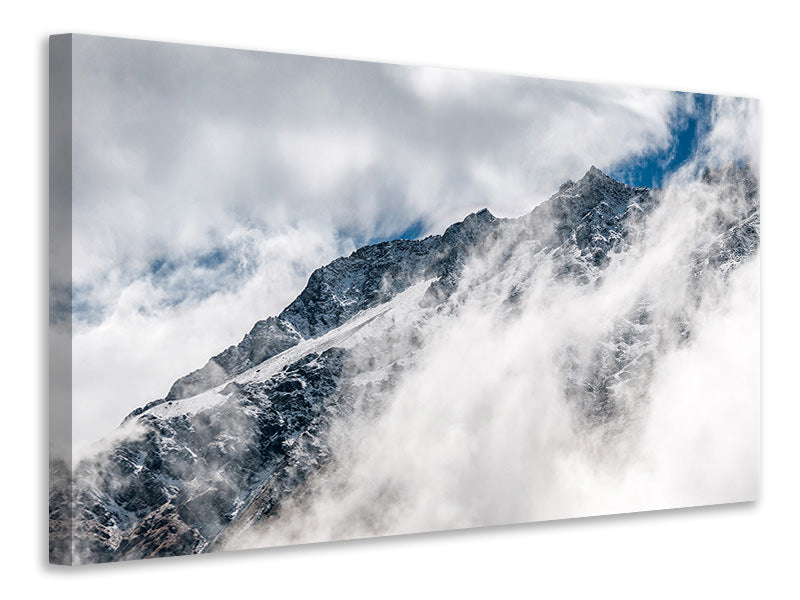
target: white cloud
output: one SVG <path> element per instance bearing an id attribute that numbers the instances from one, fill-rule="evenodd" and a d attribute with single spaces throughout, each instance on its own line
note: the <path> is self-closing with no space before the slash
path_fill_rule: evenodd
<path id="1" fill-rule="evenodd" d="M 106 281 L 100 292 L 114 296 L 109 302 L 112 309 L 99 324 L 76 323 L 72 340 L 73 364 L 73 443 L 77 447 L 92 443 L 115 427 L 127 413 L 151 400 L 163 397 L 177 378 L 201 366 L 213 355 L 238 342 L 257 319 L 276 314 L 293 299 L 313 269 L 352 248 L 342 247 L 337 240 L 300 225 L 269 237 L 261 237 L 260 231 L 240 231 L 235 235 L 254 245 L 258 268 L 250 278 L 204 298 L 192 298 L 176 305 L 170 303 L 170 290 L 155 284 L 152 276 L 137 278 L 130 282 Z"/>
<path id="2" fill-rule="evenodd" d="M 109 429 L 128 411 L 166 393 L 171 380 L 203 364 L 210 355 L 239 340 L 256 320 L 276 313 L 301 290 L 310 271 L 368 239 L 393 236 L 419 220 L 433 234 L 485 205 L 501 217 L 522 215 L 555 191 L 563 180 L 580 176 L 591 163 L 603 167 L 669 142 L 669 124 L 676 111 L 676 96 L 666 92 L 372 64 L 77 36 L 74 47 L 74 146 L 73 275 L 79 299 L 89 307 L 75 329 L 75 440 L 90 439 Z M 248 267 L 243 275 L 198 268 L 197 261 L 222 247 L 234 253 L 250 248 Z M 164 261 L 177 271 L 159 280 L 151 269 Z M 195 293 L 202 285 L 212 288 L 210 297 Z M 218 289 L 208 283 L 214 276 L 228 288 Z M 189 294 L 184 302 L 175 302 L 181 288 Z"/>
<path id="3" fill-rule="evenodd" d="M 715 103 L 712 116 L 714 127 L 705 141 L 705 151 L 715 163 L 723 163 L 748 161 L 757 171 L 760 165 L 759 158 L 761 123 L 758 101 L 753 99 L 728 97 L 719 97 Z"/>
<path id="4" fill-rule="evenodd" d="M 416 94 L 426 101 L 438 101 L 452 99 L 463 99 L 466 95 L 476 99 L 480 97 L 480 92 L 486 90 L 486 85 L 501 78 L 497 76 L 461 70 L 427 67 L 418 67 L 399 71 L 399 75 L 405 79 Z"/>
<path id="5" fill-rule="evenodd" d="M 751 154 L 758 148 L 722 134 L 731 128 L 731 113 L 749 119 L 747 110 L 730 111 L 725 101 L 716 109 L 707 138 L 685 169 L 670 180 L 659 203 L 629 251 L 614 258 L 597 284 L 580 286 L 554 280 L 546 262 L 530 275 L 528 257 L 499 266 L 493 254 L 473 257 L 460 286 L 463 304 L 456 310 L 435 311 L 414 321 L 424 342 L 412 368 L 405 370 L 386 400 L 377 417 L 355 417 L 333 430 L 334 466 L 312 480 L 310 490 L 283 502 L 277 517 L 231 541 L 231 548 L 264 546 L 752 500 L 758 496 L 760 452 L 760 259 L 757 253 L 726 276 L 712 269 L 707 278 L 691 279 L 692 252 L 705 247 L 720 234 L 719 216 L 739 209 L 726 186 L 697 182 L 695 175 L 707 165 Z M 638 335 L 633 343 L 650 342 L 649 350 L 625 367 L 633 377 L 615 388 L 615 399 L 623 409 L 622 424 L 612 419 L 609 425 L 584 427 L 567 395 L 563 368 L 566 349 L 591 371 L 599 362 L 594 352 L 608 343 L 615 325 L 646 300 L 650 337 Z M 412 350 L 401 336 L 391 336 L 382 328 L 366 356 L 401 355 Z M 501 302 L 520 278 L 530 285 L 519 315 L 510 319 Z M 690 322 L 690 337 L 678 343 L 678 322 Z"/>
<path id="6" fill-rule="evenodd" d="M 501 303 L 527 266 L 527 259 L 499 268 L 493 255 L 476 257 L 465 274 L 459 309 L 436 311 L 417 319 L 424 344 L 412 367 L 404 371 L 380 409 L 339 424 L 332 437 L 335 466 L 313 479 L 305 492 L 284 502 L 277 517 L 232 541 L 230 548 L 248 547 L 426 531 L 749 500 L 757 497 L 759 476 L 759 259 L 754 256 L 724 281 L 716 274 L 708 284 L 688 279 L 691 252 L 710 241 L 717 213 L 728 200 L 724 189 L 684 182 L 673 185 L 632 251 L 614 259 L 599 284 L 580 286 L 554 280 L 547 262 L 526 280 L 531 286 L 519 315 L 510 319 Z M 634 376 L 614 390 L 622 414 L 605 425 L 586 427 L 565 388 L 564 355 L 568 348 L 591 371 L 599 362 L 595 352 L 609 342 L 612 330 L 647 298 L 651 336 L 649 349 L 625 368 Z M 402 335 L 392 336 L 382 327 L 364 351 L 368 357 L 401 355 L 411 350 Z M 677 344 L 676 325 L 684 317 L 691 323 L 691 338 Z M 378 401 L 372 391 L 362 400 L 368 407 Z"/>
<path id="7" fill-rule="evenodd" d="M 282 159 L 285 170 L 296 178 L 298 187 L 307 189 L 311 194 L 330 193 L 349 177 L 357 177 L 375 161 L 378 152 L 373 141 L 368 135 L 352 130 L 343 130 L 323 129 L 318 130 L 290 131 L 276 134 L 276 143 Z"/>

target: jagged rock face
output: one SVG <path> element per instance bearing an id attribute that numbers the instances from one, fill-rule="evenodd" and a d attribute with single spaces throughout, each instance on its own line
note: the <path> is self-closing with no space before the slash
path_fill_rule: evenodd
<path id="1" fill-rule="evenodd" d="M 497 300 L 515 307 L 542 264 L 552 265 L 551 277 L 574 286 L 599 285 L 609 264 L 636 243 L 644 222 L 660 202 L 659 193 L 645 188 L 631 188 L 592 168 L 579 182 L 566 182 L 555 195 L 519 219 L 498 219 L 484 209 L 449 227 L 443 234 L 419 240 L 398 240 L 365 247 L 314 271 L 302 293 L 280 315 L 259 321 L 240 343 L 213 357 L 204 367 L 176 381 L 166 396 L 134 411 L 106 450 L 80 463 L 73 474 L 74 561 L 95 562 L 202 552 L 220 548 L 232 534 L 272 518 L 286 497 L 301 492 L 304 483 L 333 460 L 327 436 L 331 424 L 351 413 L 356 398 L 373 398 L 377 413 L 385 393 L 414 361 L 415 348 L 422 344 L 424 315 L 457 309 L 457 293 L 465 294 L 482 280 L 465 282 L 463 276 L 472 258 L 492 255 L 486 278 L 505 273 L 514 283 L 511 295 Z M 681 343 L 691 337 L 691 320 L 683 314 L 668 315 L 669 332 L 655 327 L 647 296 L 610 327 L 608 335 L 585 354 L 566 344 L 561 362 L 566 400 L 574 407 L 578 427 L 624 428 L 636 418 L 636 403 L 645 402 L 655 350 L 669 338 Z M 727 186 L 731 209 L 718 215 L 706 243 L 691 252 L 687 269 L 695 278 L 714 277 L 732 270 L 757 250 L 759 241 L 758 183 L 748 168 L 733 168 L 704 174 L 706 184 Z M 69 502 L 67 493 L 54 501 L 56 522 Z M 398 335 L 406 340 L 400 352 L 386 341 Z"/>
<path id="2" fill-rule="evenodd" d="M 637 405 L 646 402 L 657 350 L 670 343 L 686 344 L 692 336 L 692 324 L 689 315 L 703 300 L 701 290 L 707 290 L 724 282 L 727 275 L 756 252 L 759 242 L 759 221 L 758 184 L 749 167 L 705 171 L 701 179 L 703 183 L 715 186 L 715 192 L 728 198 L 711 218 L 704 220 L 706 242 L 693 249 L 688 256 L 690 279 L 687 302 L 676 313 L 659 316 L 672 324 L 666 331 L 655 326 L 651 308 L 651 298 L 643 296 L 637 306 L 614 323 L 609 336 L 598 344 L 586 360 L 579 360 L 566 348 L 563 366 L 568 399 L 577 406 L 585 427 L 603 426 L 614 420 L 621 428 L 638 418 Z M 618 182 L 606 183 L 598 170 L 594 176 L 604 181 L 604 187 L 614 189 L 609 196 L 618 198 L 615 204 L 600 199 L 575 228 L 574 243 L 581 251 L 581 277 L 586 278 L 587 266 L 605 266 L 611 253 L 628 247 L 626 231 L 637 230 L 647 212 L 654 207 L 657 197 L 644 188 L 620 190 Z M 597 233 L 589 236 L 589 244 L 581 245 L 581 228 L 589 222 Z"/>
<path id="3" fill-rule="evenodd" d="M 718 272 L 726 273 L 739 264 L 745 258 L 756 252 L 759 243 L 760 219 L 758 189 L 758 182 L 749 167 L 746 165 L 739 169 L 733 166 L 717 171 L 706 170 L 701 178 L 703 182 L 710 185 L 721 185 L 725 195 L 731 200 L 725 204 L 726 210 L 716 210 L 713 221 L 713 227 L 717 235 L 710 243 L 695 250 L 692 255 L 693 272 L 696 278 L 701 278 L 705 275 Z"/>
<path id="4" fill-rule="evenodd" d="M 555 196 L 532 212 L 526 221 L 497 219 L 486 209 L 470 215 L 462 222 L 452 225 L 440 236 L 431 236 L 422 240 L 397 240 L 364 247 L 313 272 L 302 293 L 278 316 L 259 321 L 237 346 L 232 346 L 210 359 L 206 365 L 175 382 L 164 399 L 173 400 L 196 395 L 272 357 L 306 339 L 315 338 L 341 325 L 360 311 L 384 302 L 423 278 L 437 277 L 427 298 L 432 304 L 445 300 L 458 284 L 458 277 L 466 259 L 485 243 L 492 243 L 503 230 L 512 230 L 521 237 L 525 234 L 551 246 L 557 246 L 572 241 L 584 258 L 599 266 L 624 235 L 624 222 L 635 212 L 642 213 L 652 205 L 650 191 L 646 188 L 632 188 L 616 181 L 593 167 L 580 182 L 563 186 Z"/>
<path id="5" fill-rule="evenodd" d="M 71 550 L 73 539 L 72 488 L 70 468 L 62 460 L 51 460 L 49 466 L 49 521 L 48 525 L 49 535 L 49 556 L 52 564 L 70 564 L 72 555 Z"/>
<path id="6" fill-rule="evenodd" d="M 444 236 L 431 236 L 422 240 L 395 240 L 364 247 L 313 272 L 303 292 L 278 316 L 259 321 L 237 346 L 232 346 L 214 357 L 202 368 L 176 381 L 164 400 L 173 400 L 193 396 L 217 385 L 232 376 L 237 375 L 306 339 L 316 338 L 341 325 L 357 313 L 388 300 L 423 278 L 438 277 L 441 282 L 455 283 L 457 271 L 478 242 L 484 239 L 497 221 L 486 209 L 446 229 Z"/>
<path id="7" fill-rule="evenodd" d="M 555 247 L 561 275 L 570 275 L 580 282 L 587 283 L 591 277 L 591 273 L 606 266 L 612 254 L 626 249 L 628 232 L 638 227 L 646 214 L 655 206 L 656 200 L 653 193 L 647 188 L 632 188 L 614 180 L 597 169 L 593 167 L 578 183 L 565 183 L 556 195 L 531 213 L 532 226 L 540 239 L 549 240 L 549 244 Z"/>
<path id="8" fill-rule="evenodd" d="M 345 258 L 340 258 L 313 272 L 305 289 L 281 314 L 281 318 L 292 323 L 305 339 L 315 338 L 337 327 L 362 310 L 387 301 L 420 279 L 431 264 L 432 256 L 440 250 L 443 241 L 437 235 L 420 241 L 398 240 L 361 248 Z"/>
<path id="9" fill-rule="evenodd" d="M 102 561 L 195 553 L 228 524 L 250 492 L 280 465 L 296 442 L 337 397 L 338 384 L 346 352 L 334 347 L 321 354 L 308 354 L 258 385 L 228 385 L 221 391 L 226 400 L 220 404 L 203 407 L 195 413 L 172 412 L 173 400 L 160 404 L 158 413 L 147 412 L 138 418 L 136 434 L 115 444 L 110 450 L 80 464 L 76 472 L 76 505 L 80 509 L 76 553 L 78 560 Z"/>
<path id="10" fill-rule="evenodd" d="M 236 375 L 293 346 L 302 339 L 301 335 L 292 327 L 291 323 L 281 318 L 269 317 L 268 319 L 257 322 L 252 329 L 237 346 L 232 346 L 214 357 L 202 368 L 176 381 L 166 396 L 166 401 L 193 396 L 213 387 L 230 376 Z"/>

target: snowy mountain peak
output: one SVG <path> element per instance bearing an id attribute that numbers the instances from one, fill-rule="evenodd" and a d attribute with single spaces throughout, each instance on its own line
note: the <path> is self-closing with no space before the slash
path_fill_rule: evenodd
<path id="1" fill-rule="evenodd" d="M 130 414 L 134 417 L 147 408 L 168 401 L 194 396 L 251 367 L 294 346 L 303 340 L 317 337 L 338 326 L 360 311 L 388 300 L 421 279 L 434 279 L 423 303 L 436 305 L 447 299 L 458 284 L 460 272 L 469 256 L 478 250 L 482 243 L 501 230 L 523 228 L 516 234 L 534 238 L 543 246 L 562 244 L 572 236 L 582 251 L 593 256 L 592 262 L 598 264 L 623 234 L 622 221 L 631 202 L 638 201 L 637 206 L 648 206 L 649 192 L 646 188 L 632 188 L 610 177 L 595 167 L 591 167 L 580 181 L 565 183 L 557 193 L 527 216 L 516 219 L 498 219 L 486 208 L 470 214 L 461 221 L 450 225 L 442 235 L 431 236 L 422 240 L 394 240 L 363 247 L 346 257 L 339 258 L 312 273 L 304 290 L 280 315 L 259 321 L 240 343 L 211 358 L 205 366 L 177 380 L 163 400 L 157 400 Z M 589 210 L 596 210 L 595 218 L 588 223 L 581 223 Z"/>
<path id="2" fill-rule="evenodd" d="M 584 178 L 591 177 L 596 177 L 611 178 L 595 166 L 591 165 L 588 171 L 585 173 Z"/>
<path id="3" fill-rule="evenodd" d="M 427 324 L 453 318 L 473 294 L 512 316 L 521 299 L 536 285 L 547 287 L 553 280 L 585 295 L 600 286 L 612 260 L 628 251 L 659 201 L 658 192 L 624 185 L 593 166 L 578 182 L 566 182 L 559 191 L 528 214 L 515 219 L 497 219 L 485 208 L 448 227 L 443 233 L 418 240 L 394 240 L 366 246 L 313 271 L 300 295 L 279 314 L 257 322 L 241 341 L 211 358 L 205 366 L 175 381 L 167 396 L 130 413 L 125 426 L 139 432 L 109 439 L 104 452 L 80 462 L 74 473 L 74 548 L 81 561 L 93 562 L 202 552 L 221 548 L 241 530 L 270 521 L 287 498 L 303 497 L 304 486 L 336 459 L 327 432 L 364 403 L 368 414 L 379 414 L 399 379 L 415 365 L 424 342 L 439 334 Z M 612 321 L 608 332 L 584 356 L 566 341 L 558 351 L 562 393 L 583 429 L 624 427 L 635 419 L 628 397 L 645 397 L 657 346 L 672 338 L 687 339 L 693 325 L 684 312 L 666 315 L 657 326 L 644 299 Z M 680 249 L 681 270 L 696 283 L 705 277 L 723 278 L 757 251 L 760 236 L 756 178 L 748 169 L 718 173 L 709 171 L 702 179 L 708 183 L 730 177 L 745 184 L 725 189 L 721 200 L 738 208 L 711 215 L 702 240 L 688 239 L 696 247 Z"/>

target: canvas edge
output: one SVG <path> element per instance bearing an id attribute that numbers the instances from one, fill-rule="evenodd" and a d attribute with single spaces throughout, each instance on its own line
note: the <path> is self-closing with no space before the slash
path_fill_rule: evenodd
<path id="1" fill-rule="evenodd" d="M 72 546 L 73 531 L 72 470 L 72 191 L 72 34 L 58 34 L 49 37 L 48 66 L 48 128 L 49 144 L 48 157 L 49 197 L 48 272 L 49 294 L 48 357 L 48 383 L 49 525 L 48 556 L 50 565 L 74 565 Z"/>

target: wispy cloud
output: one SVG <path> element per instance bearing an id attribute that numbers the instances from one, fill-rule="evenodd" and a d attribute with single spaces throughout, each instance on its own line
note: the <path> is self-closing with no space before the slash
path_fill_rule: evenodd
<path id="1" fill-rule="evenodd" d="M 546 256 L 531 273 L 531 252 L 516 263 L 503 246 L 471 259 L 455 296 L 458 302 L 411 325 L 409 316 L 397 328 L 419 327 L 414 343 L 383 328 L 352 369 L 369 371 L 376 356 L 418 353 L 384 398 L 373 389 L 362 399 L 368 409 L 343 423 L 330 434 L 335 464 L 279 508 L 273 516 L 229 543 L 234 548 L 349 538 L 750 500 L 759 494 L 759 255 L 746 257 L 730 270 L 711 267 L 698 278 L 695 260 L 752 209 L 727 181 L 698 180 L 701 171 L 757 153 L 757 135 L 748 144 L 724 135 L 732 126 L 746 132 L 758 106 L 751 101 L 716 103 L 707 133 L 684 168 L 668 180 L 658 207 L 633 231 L 631 248 L 613 257 L 601 277 L 586 286 L 556 278 Z M 581 421 L 581 407 L 570 394 L 570 381 L 602 382 L 618 410 L 612 418 Z M 520 281 L 528 285 L 513 316 L 502 301 Z M 624 369 L 606 368 L 619 355 L 625 356 Z M 602 399 L 596 385 L 589 400 L 596 405 Z"/>
<path id="2" fill-rule="evenodd" d="M 563 180 L 580 176 L 591 163 L 604 168 L 671 143 L 671 124 L 680 106 L 677 96 L 667 92 L 313 58 L 77 36 L 74 47 L 74 225 L 73 256 L 76 310 L 74 394 L 76 442 L 99 438 L 132 408 L 164 394 L 172 381 L 236 340 L 258 319 L 276 313 L 301 290 L 310 271 L 367 240 L 380 240 L 414 228 L 418 235 L 439 232 L 468 213 L 487 205 L 498 216 L 522 215 L 551 194 Z"/>

